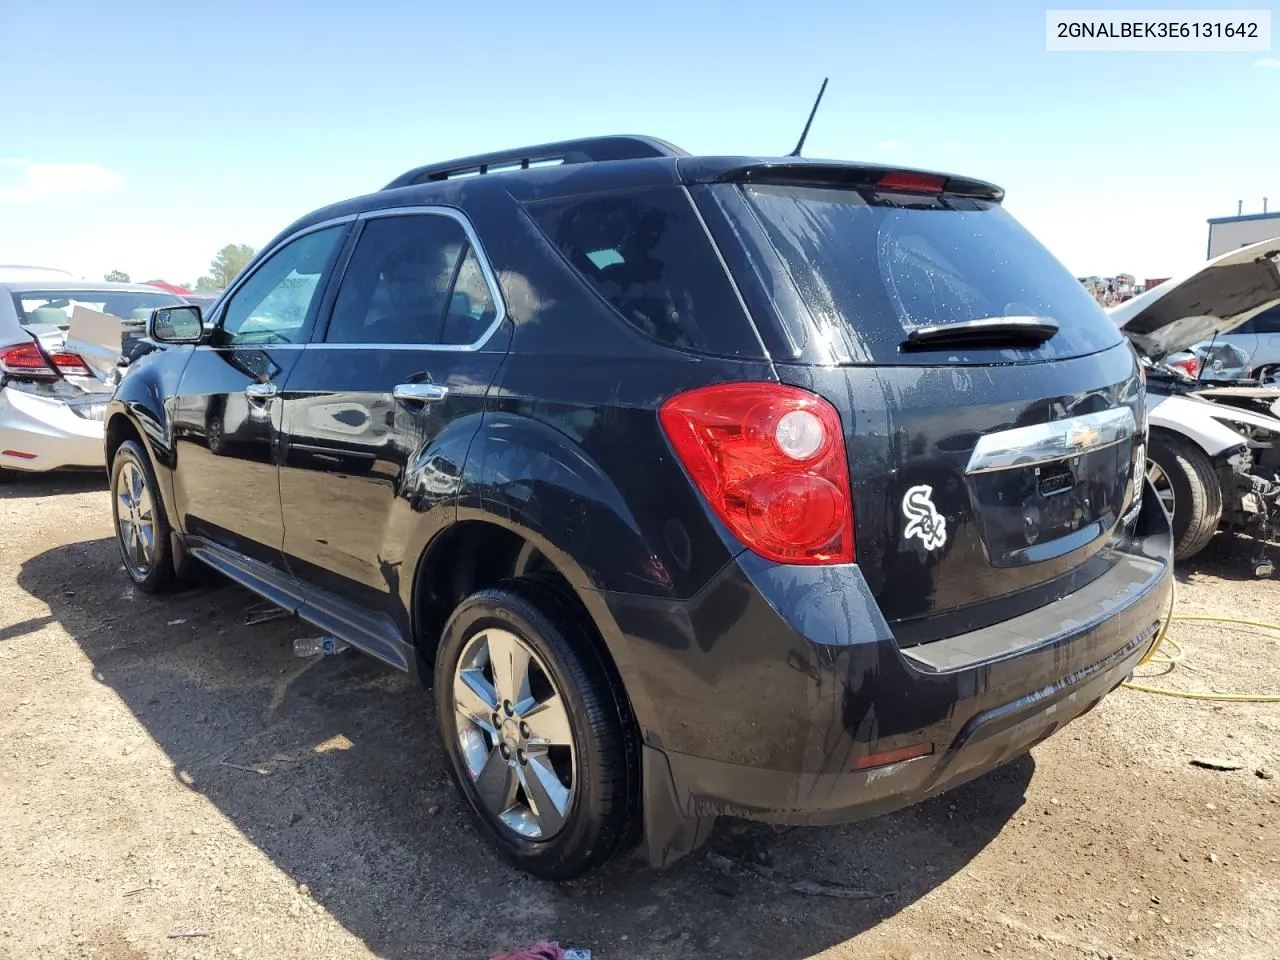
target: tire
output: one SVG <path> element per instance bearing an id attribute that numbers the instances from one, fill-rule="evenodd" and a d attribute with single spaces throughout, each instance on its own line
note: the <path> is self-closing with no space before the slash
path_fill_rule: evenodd
<path id="1" fill-rule="evenodd" d="M 1267 364 L 1258 368 L 1253 372 L 1252 379 L 1259 380 L 1265 384 L 1274 382 L 1278 374 L 1280 374 L 1280 365 L 1272 364 Z"/>
<path id="2" fill-rule="evenodd" d="M 176 583 L 170 539 L 171 529 L 149 457 L 135 440 L 126 440 L 117 449 L 111 462 L 110 483 L 117 546 L 126 571 L 138 588 L 147 593 L 162 593 L 171 591 Z M 139 544 L 145 544 L 149 525 L 150 547 L 143 552 Z M 133 510 L 132 519 L 127 515 L 122 518 L 122 510 Z"/>
<path id="3" fill-rule="evenodd" d="M 594 645 L 591 631 L 571 606 L 551 590 L 529 581 L 513 580 L 468 596 L 455 610 L 444 629 L 434 668 L 437 722 L 453 778 L 484 837 L 506 861 L 536 877 L 558 881 L 571 879 L 598 867 L 632 843 L 639 830 L 638 742 L 625 695 Z M 513 641 L 531 655 L 527 697 L 507 712 L 501 692 L 513 689 L 512 683 L 494 680 L 492 657 L 511 652 Z M 564 723 L 549 708 L 551 692 L 558 692 Z M 487 729 L 469 718 L 485 714 Z M 463 683 L 464 672 L 476 686 Z"/>
<path id="4" fill-rule="evenodd" d="M 1164 474 L 1173 493 L 1172 522 L 1175 560 L 1182 561 L 1191 558 L 1205 548 L 1217 530 L 1223 510 L 1222 492 L 1216 471 L 1208 456 L 1200 448 L 1185 440 L 1163 433 L 1151 433 L 1148 451 L 1148 475 L 1155 483 L 1158 473 L 1150 468 L 1152 463 Z"/>

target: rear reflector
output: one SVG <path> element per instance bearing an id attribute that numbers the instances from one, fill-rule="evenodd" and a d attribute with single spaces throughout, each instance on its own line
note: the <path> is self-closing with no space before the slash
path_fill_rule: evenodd
<path id="1" fill-rule="evenodd" d="M 48 363 L 43 353 L 34 341 L 6 349 L 0 353 L 0 372 L 12 376 L 42 379 L 56 379 L 58 374 Z"/>
<path id="2" fill-rule="evenodd" d="M 37 454 L 14 450 L 5 450 L 0 452 L 0 456 L 10 457 L 27 460 L 32 460 L 36 458 Z"/>
<path id="3" fill-rule="evenodd" d="M 869 755 L 859 758 L 853 765 L 853 770 L 861 770 L 888 765 L 932 754 L 934 749 L 932 744 L 918 744 L 895 750 Z"/>
<path id="4" fill-rule="evenodd" d="M 927 174 L 922 174 L 905 171 L 900 171 L 887 174 L 877 182 L 877 190 L 932 194 L 938 194 L 943 191 L 945 184 L 945 178 Z"/>

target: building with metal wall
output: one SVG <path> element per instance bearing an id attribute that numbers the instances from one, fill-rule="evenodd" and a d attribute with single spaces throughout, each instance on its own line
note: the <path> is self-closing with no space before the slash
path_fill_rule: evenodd
<path id="1" fill-rule="evenodd" d="M 1234 249 L 1267 239 L 1280 238 L 1280 212 L 1266 212 L 1266 201 L 1262 213 L 1208 219 L 1209 231 L 1207 258 L 1211 259 Z"/>

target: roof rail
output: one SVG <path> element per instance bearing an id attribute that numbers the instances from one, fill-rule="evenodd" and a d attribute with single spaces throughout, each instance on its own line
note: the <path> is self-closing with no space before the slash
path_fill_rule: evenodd
<path id="1" fill-rule="evenodd" d="M 688 156 L 686 151 L 660 139 L 637 135 L 617 135 L 564 141 L 534 146 L 517 148 L 421 166 L 405 172 L 382 189 L 389 189 L 458 177 L 523 169 L 537 166 L 647 158 Z"/>

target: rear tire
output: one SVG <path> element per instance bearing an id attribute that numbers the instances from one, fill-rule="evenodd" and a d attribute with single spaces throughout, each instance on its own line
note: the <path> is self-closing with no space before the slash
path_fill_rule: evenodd
<path id="1" fill-rule="evenodd" d="M 1208 456 L 1198 447 L 1187 441 L 1162 432 L 1158 434 L 1153 432 L 1148 446 L 1148 476 L 1160 491 L 1161 485 L 1159 478 L 1162 474 L 1173 494 L 1172 522 L 1175 560 L 1182 561 L 1195 556 L 1207 545 L 1217 530 L 1223 510 L 1222 492 L 1216 471 Z"/>
<path id="2" fill-rule="evenodd" d="M 438 727 L 454 780 L 482 834 L 504 859 L 532 875 L 549 880 L 569 880 L 602 865 L 635 839 L 639 815 L 636 736 L 624 695 L 604 663 L 588 628 L 558 595 L 530 581 L 514 580 L 469 596 L 456 608 L 445 628 L 435 660 L 434 686 Z M 527 657 L 526 680 L 521 686 L 519 669 L 494 671 L 494 663 L 517 663 Z M 554 703 L 560 713 L 548 714 L 544 706 Z"/>
<path id="3" fill-rule="evenodd" d="M 135 440 L 126 440 L 117 448 L 111 463 L 110 482 L 117 545 L 127 573 L 139 589 L 147 593 L 162 593 L 172 591 L 176 582 L 170 539 L 171 529 L 149 457 Z"/>

